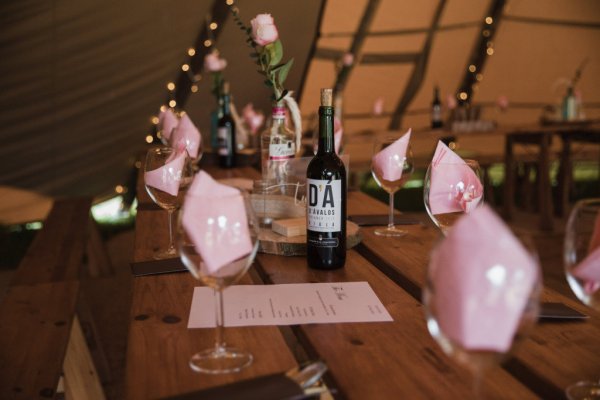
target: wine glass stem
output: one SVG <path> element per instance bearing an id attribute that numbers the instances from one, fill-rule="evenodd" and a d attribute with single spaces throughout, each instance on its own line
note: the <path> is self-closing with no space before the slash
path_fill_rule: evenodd
<path id="1" fill-rule="evenodd" d="M 168 250 L 171 251 L 175 249 L 174 247 L 173 234 L 172 220 L 173 210 L 169 209 L 168 212 L 168 216 L 169 236 L 169 246 Z"/>
<path id="2" fill-rule="evenodd" d="M 390 192 L 389 195 L 389 216 L 388 229 L 393 229 L 394 227 L 394 192 Z"/>
<path id="3" fill-rule="evenodd" d="M 224 319 L 223 296 L 223 289 L 214 289 L 215 299 L 215 307 L 216 325 L 215 348 L 215 352 L 220 353 L 224 351 L 225 344 L 223 340 Z"/>

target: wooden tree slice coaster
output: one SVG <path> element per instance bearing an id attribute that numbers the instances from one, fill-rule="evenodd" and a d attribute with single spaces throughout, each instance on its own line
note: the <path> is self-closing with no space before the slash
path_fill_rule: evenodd
<path id="1" fill-rule="evenodd" d="M 260 246 L 259 247 L 259 251 L 263 253 L 287 256 L 301 256 L 306 255 L 306 236 L 304 235 L 292 237 L 286 237 L 274 232 L 270 229 L 266 228 L 261 228 L 259 235 Z M 347 250 L 359 244 L 362 239 L 360 232 L 359 226 L 350 221 L 347 221 Z"/>

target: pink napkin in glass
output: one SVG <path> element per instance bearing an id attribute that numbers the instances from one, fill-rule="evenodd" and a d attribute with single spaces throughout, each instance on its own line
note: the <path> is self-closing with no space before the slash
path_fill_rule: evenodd
<path id="1" fill-rule="evenodd" d="M 404 162 L 410 139 L 411 129 L 409 129 L 403 136 L 373 156 L 372 163 L 377 175 L 388 181 L 396 181 L 400 179 L 402 175 Z"/>
<path id="2" fill-rule="evenodd" d="M 577 265 L 572 271 L 573 276 L 586 281 L 584 285 L 584 289 L 589 295 L 600 289 L 600 213 L 596 218 L 594 229 L 589 245 L 589 253 L 580 264 Z"/>
<path id="3" fill-rule="evenodd" d="M 177 117 L 170 108 L 160 112 L 159 117 L 159 122 L 158 127 L 162 132 L 162 136 L 168 141 L 170 138 L 174 129 L 177 127 L 179 121 Z"/>
<path id="4" fill-rule="evenodd" d="M 199 131 L 193 123 L 187 114 L 184 114 L 180 120 L 170 139 L 171 147 L 178 149 L 185 148 L 192 159 L 198 158 L 199 149 L 201 142 L 201 135 Z"/>
<path id="5" fill-rule="evenodd" d="M 183 210 L 182 223 L 192 242 L 197 248 L 208 271 L 214 273 L 236 260 L 252 252 L 253 248 L 247 223 L 247 218 L 244 200 L 240 192 L 235 188 L 218 183 L 207 172 L 201 171 L 196 175 L 187 193 Z"/>
<path id="6" fill-rule="evenodd" d="M 497 215 L 489 207 L 485 205 L 460 218 L 443 242 L 431 253 L 430 276 L 436 294 L 433 305 L 436 310 L 441 331 L 449 338 L 468 350 L 487 350 L 504 352 L 509 349 L 530 295 L 534 289 L 538 271 L 536 262 Z"/>
<path id="7" fill-rule="evenodd" d="M 482 199 L 483 193 L 483 186 L 474 171 L 467 165 L 465 161 L 442 142 L 439 141 L 431 163 L 431 179 L 429 195 L 429 202 L 431 211 L 433 215 L 457 212 L 470 212 L 477 207 Z"/>
<path id="8" fill-rule="evenodd" d="M 158 168 L 144 173 L 144 180 L 145 184 L 163 191 L 173 196 L 177 196 L 182 177 L 182 173 L 186 157 L 186 153 L 182 151 L 180 152 L 174 152 L 167 160 L 164 166 Z"/>

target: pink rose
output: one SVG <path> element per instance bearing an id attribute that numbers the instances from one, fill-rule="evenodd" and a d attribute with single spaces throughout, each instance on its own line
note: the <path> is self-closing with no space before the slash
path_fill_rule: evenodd
<path id="1" fill-rule="evenodd" d="M 211 72 L 215 72 L 222 71 L 227 65 L 227 61 L 224 59 L 219 57 L 219 53 L 217 51 L 213 51 L 205 56 L 204 65 L 205 70 Z"/>
<path id="2" fill-rule="evenodd" d="M 497 105 L 500 109 L 501 111 L 505 111 L 509 106 L 509 101 L 507 96 L 503 95 L 502 95 L 498 97 L 497 101 Z"/>
<path id="3" fill-rule="evenodd" d="M 354 55 L 351 53 L 348 52 L 343 55 L 342 62 L 344 66 L 348 67 L 352 65 L 354 61 Z"/>
<path id="4" fill-rule="evenodd" d="M 265 118 L 263 112 L 257 112 L 254 108 L 252 103 L 248 103 L 244 108 L 242 112 L 243 119 L 250 129 L 252 134 L 256 134 L 258 130 L 263 123 Z"/>
<path id="5" fill-rule="evenodd" d="M 379 97 L 374 101 L 373 106 L 373 113 L 375 116 L 379 116 L 383 114 L 384 103 L 384 99 L 383 97 Z"/>
<path id="6" fill-rule="evenodd" d="M 446 100 L 446 108 L 449 110 L 454 110 L 457 106 L 457 102 L 455 96 L 451 94 L 448 94 Z"/>
<path id="7" fill-rule="evenodd" d="M 253 39 L 257 44 L 261 46 L 265 46 L 276 41 L 278 38 L 278 31 L 270 14 L 258 14 L 255 18 L 251 20 L 252 31 L 252 35 Z"/>

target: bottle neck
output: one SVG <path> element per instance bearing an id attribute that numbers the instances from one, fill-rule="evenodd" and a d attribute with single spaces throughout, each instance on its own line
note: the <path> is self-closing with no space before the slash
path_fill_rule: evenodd
<path id="1" fill-rule="evenodd" d="M 279 105 L 275 105 L 272 109 L 272 126 L 284 126 L 285 124 L 285 109 L 284 107 Z"/>
<path id="2" fill-rule="evenodd" d="M 319 137 L 318 150 L 317 154 L 330 154 L 334 152 L 334 108 L 329 106 L 319 106 Z"/>
<path id="3" fill-rule="evenodd" d="M 222 98 L 222 105 L 223 115 L 229 115 L 230 113 L 230 98 L 229 94 L 224 94 Z"/>

